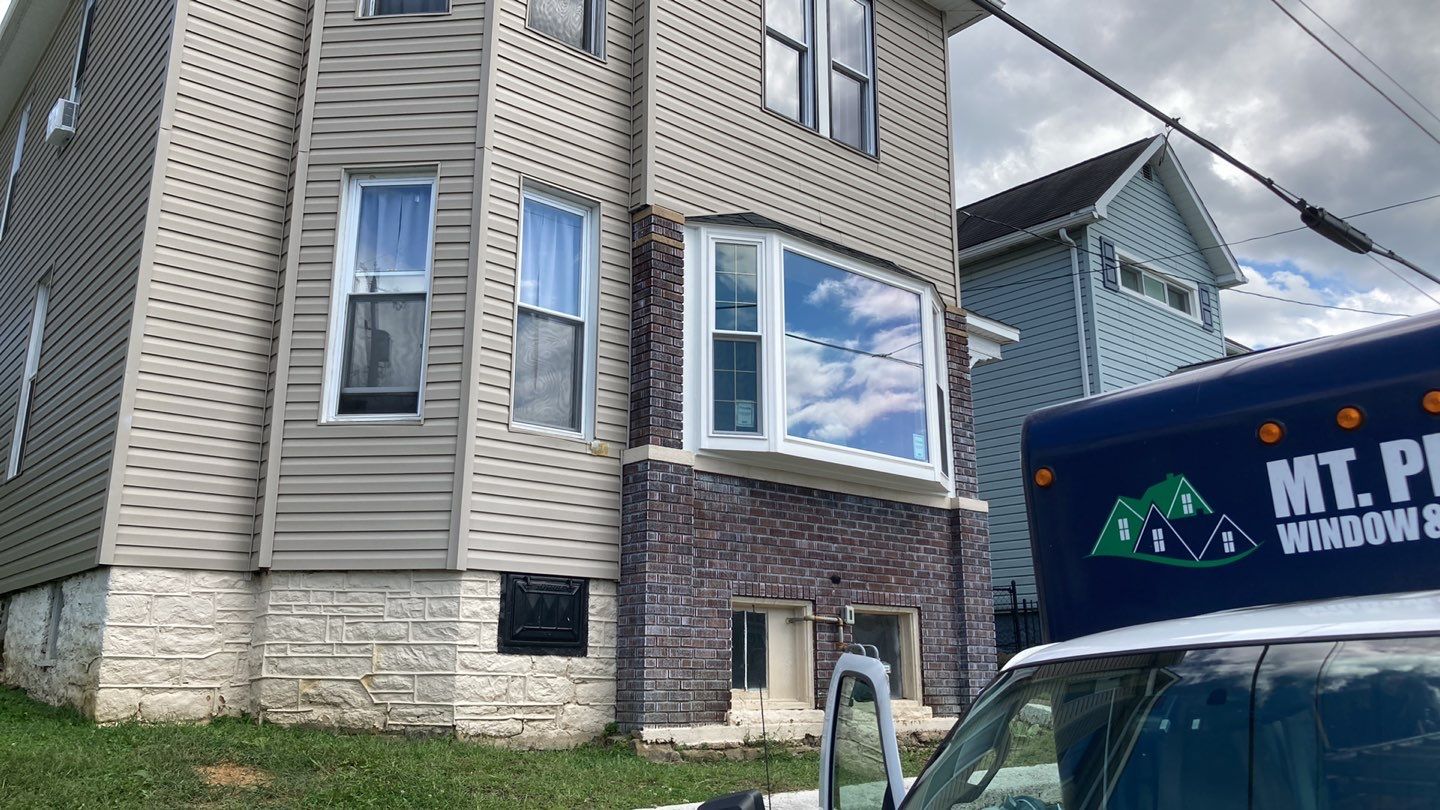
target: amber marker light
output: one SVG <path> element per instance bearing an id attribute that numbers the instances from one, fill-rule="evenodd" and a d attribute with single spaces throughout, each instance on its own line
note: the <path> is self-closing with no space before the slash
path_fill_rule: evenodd
<path id="1" fill-rule="evenodd" d="M 1042 488 L 1046 488 L 1052 485 L 1054 481 L 1054 473 L 1049 467 L 1040 467 L 1034 474 L 1034 480 L 1037 486 Z"/>
<path id="2" fill-rule="evenodd" d="M 1425 394 L 1422 400 L 1422 405 L 1425 411 L 1433 415 L 1440 415 L 1440 390 L 1431 390 Z"/>
<path id="3" fill-rule="evenodd" d="M 1278 422 L 1272 421 L 1267 421 L 1260 426 L 1257 433 L 1259 440 L 1266 445 L 1273 445 L 1279 443 L 1284 437 L 1285 430 Z"/>
<path id="4" fill-rule="evenodd" d="M 1364 422 L 1364 414 L 1359 408 L 1351 406 L 1347 406 L 1340 409 L 1336 415 L 1336 422 L 1339 427 L 1345 430 L 1354 430 L 1362 426 Z"/>

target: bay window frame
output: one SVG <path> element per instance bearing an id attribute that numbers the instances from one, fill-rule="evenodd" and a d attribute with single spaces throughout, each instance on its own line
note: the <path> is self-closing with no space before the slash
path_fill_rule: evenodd
<path id="1" fill-rule="evenodd" d="M 539 434 L 563 439 L 593 441 L 595 434 L 597 389 L 598 385 L 598 353 L 600 218 L 599 203 L 545 184 L 527 180 L 522 183 L 517 221 L 515 279 L 512 314 L 508 427 L 513 432 Z M 581 322 L 582 354 L 578 430 L 569 430 L 547 425 L 526 422 L 516 418 L 514 393 L 519 372 L 517 344 L 521 310 L 574 322 Z M 581 242 L 580 317 L 521 302 L 521 287 L 524 269 L 523 253 L 526 203 L 531 200 L 583 217 L 584 233 Z"/>
<path id="2" fill-rule="evenodd" d="M 332 279 L 329 324 L 326 342 L 321 423 L 328 424 L 359 423 L 422 423 L 424 418 L 434 277 L 434 261 L 438 204 L 438 167 L 431 166 L 379 171 L 359 170 L 345 172 Z M 430 186 L 429 238 L 426 243 L 426 268 L 424 272 L 424 323 L 421 336 L 417 401 L 414 413 L 344 414 L 339 412 L 344 376 L 352 292 L 355 279 L 361 203 L 364 188 L 371 186 L 423 185 Z"/>
<path id="3" fill-rule="evenodd" d="M 778 231 L 723 226 L 705 226 L 687 229 L 686 255 L 700 257 L 693 265 L 687 259 L 688 299 L 697 301 L 696 307 L 687 306 L 687 345 L 700 348 L 686 353 L 691 383 L 685 387 L 687 426 L 686 444 L 698 452 L 732 456 L 737 461 L 783 468 L 797 463 L 818 462 L 828 467 L 824 474 L 928 492 L 953 493 L 953 464 L 940 461 L 950 444 L 936 426 L 949 430 L 947 355 L 943 345 L 944 333 L 935 314 L 944 310 L 937 290 L 928 282 L 880 268 L 834 250 Z M 918 316 L 922 343 L 927 458 L 924 462 L 788 434 L 783 260 L 788 251 L 880 283 L 916 294 L 919 300 Z M 714 338 L 731 334 L 715 328 L 715 246 L 728 243 L 761 244 L 757 281 L 760 343 L 758 404 L 760 429 L 755 435 L 716 431 L 714 427 Z"/>

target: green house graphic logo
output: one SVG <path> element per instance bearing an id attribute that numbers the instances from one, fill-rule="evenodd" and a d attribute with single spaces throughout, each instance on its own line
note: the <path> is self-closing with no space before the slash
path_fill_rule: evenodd
<path id="1" fill-rule="evenodd" d="M 1119 557 L 1185 568 L 1212 568 L 1235 563 L 1254 552 L 1259 545 L 1226 515 L 1217 513 L 1184 476 L 1171 473 L 1161 482 L 1152 486 L 1139 498 L 1119 497 L 1111 512 L 1090 556 Z"/>

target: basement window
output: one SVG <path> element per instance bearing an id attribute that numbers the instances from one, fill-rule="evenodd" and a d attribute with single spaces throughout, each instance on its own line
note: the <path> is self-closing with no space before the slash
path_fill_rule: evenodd
<path id="1" fill-rule="evenodd" d="M 557 655 L 583 657 L 588 653 L 588 579 L 514 574 L 503 574 L 502 579 L 499 652 L 535 655 Z"/>
<path id="2" fill-rule="evenodd" d="M 810 707 L 813 689 L 813 642 L 809 622 L 805 620 L 809 612 L 809 603 L 735 598 L 732 603 L 732 706 L 738 708 L 758 707 L 760 700 L 798 707 Z"/>
<path id="3" fill-rule="evenodd" d="M 868 653 L 876 653 L 888 669 L 891 699 L 919 700 L 921 695 L 920 687 L 918 623 L 917 613 L 913 609 L 880 607 L 856 607 L 854 624 L 851 634 L 851 642 L 869 647 Z"/>
<path id="4" fill-rule="evenodd" d="M 46 628 L 46 633 L 40 653 L 42 663 L 53 664 L 57 658 L 64 607 L 64 595 L 62 583 L 56 582 L 49 586 L 49 612 Z"/>

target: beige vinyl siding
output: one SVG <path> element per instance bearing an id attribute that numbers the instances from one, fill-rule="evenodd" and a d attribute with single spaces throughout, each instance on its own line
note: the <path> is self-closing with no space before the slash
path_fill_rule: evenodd
<path id="1" fill-rule="evenodd" d="M 720 4 L 699 0 L 677 0 L 656 5 L 654 119 L 651 157 L 655 202 L 689 215 L 754 211 L 862 251 L 879 255 L 927 277 L 952 301 L 955 288 L 949 167 L 944 38 L 940 12 L 913 0 L 874 0 L 879 159 L 848 149 L 763 108 L 762 1 L 754 0 Z M 819 65 L 821 80 L 829 74 Z"/>
<path id="2" fill-rule="evenodd" d="M 268 460 L 266 475 L 276 475 L 272 538 L 261 537 L 261 547 L 273 542 L 272 567 L 280 569 L 335 568 L 440 568 L 446 565 L 450 534 L 470 241 L 485 4 L 479 0 L 453 0 L 451 15 L 356 19 L 355 0 L 319 0 L 324 12 L 311 46 L 320 48 L 313 101 L 305 106 L 310 134 L 302 197 L 294 214 L 303 218 L 294 251 L 294 289 L 285 291 L 294 309 L 282 316 L 288 352 L 282 357 L 273 430 L 281 431 L 277 459 Z M 439 173 L 423 424 L 320 424 L 325 352 L 341 197 L 346 170 L 428 165 Z"/>
<path id="3" fill-rule="evenodd" d="M 97 561 L 152 174 L 172 25 L 173 2 L 146 0 L 101 5 L 94 20 L 77 136 L 62 149 L 44 143 L 46 114 L 56 99 L 68 93 L 83 3 L 73 1 L 16 109 L 9 111 L 0 141 L 11 146 L 21 106 L 33 103 L 29 134 L 15 201 L 0 252 L 0 456 L 8 459 L 37 281 L 48 269 L 52 275 L 45 337 L 31 403 L 21 475 L 0 485 L 0 593 L 92 568 Z"/>
<path id="4" fill-rule="evenodd" d="M 492 130 L 487 144 L 491 162 L 484 253 L 476 439 L 468 545 L 468 567 L 617 579 L 620 509 L 620 454 L 628 437 L 629 311 L 632 93 L 631 8 L 626 0 L 607 0 L 606 59 L 602 62 L 525 29 L 526 3 L 510 0 L 499 5 Z M 512 339 L 522 178 L 549 184 L 600 204 L 600 285 L 595 436 L 608 446 L 608 456 L 595 455 L 587 443 L 514 430 L 509 427 Z"/>
<path id="5" fill-rule="evenodd" d="M 144 312 L 143 335 L 134 376 L 133 415 L 124 446 L 126 454 L 114 548 L 103 562 L 239 570 L 250 569 L 258 467 L 270 367 L 271 336 L 307 8 L 303 0 L 254 5 L 223 0 L 185 0 L 173 106 L 169 113 L 169 141 Z"/>

